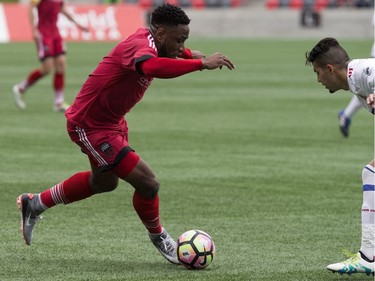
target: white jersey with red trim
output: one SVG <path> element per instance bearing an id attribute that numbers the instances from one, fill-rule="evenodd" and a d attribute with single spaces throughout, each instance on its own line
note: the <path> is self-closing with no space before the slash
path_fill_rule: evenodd
<path id="1" fill-rule="evenodd" d="M 350 61 L 347 67 L 347 77 L 349 86 L 349 90 L 359 98 L 364 107 L 370 111 L 373 109 L 366 104 L 366 99 L 370 94 L 375 93 L 375 58 L 370 58 L 368 59 L 355 59 Z"/>

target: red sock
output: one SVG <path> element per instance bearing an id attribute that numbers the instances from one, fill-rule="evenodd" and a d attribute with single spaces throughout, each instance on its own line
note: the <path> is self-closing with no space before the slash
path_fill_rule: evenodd
<path id="1" fill-rule="evenodd" d="M 159 212 L 159 198 L 157 194 L 155 198 L 150 199 L 142 197 L 139 192 L 135 191 L 133 197 L 133 205 L 136 211 L 142 222 L 150 233 L 162 233 L 162 226 L 160 225 Z"/>
<path id="2" fill-rule="evenodd" d="M 26 82 L 25 88 L 27 88 L 34 84 L 34 83 L 42 77 L 44 76 L 40 70 L 38 69 L 37 69 L 33 71 L 28 75 Z"/>
<path id="3" fill-rule="evenodd" d="M 64 73 L 55 73 L 54 78 L 54 88 L 55 92 L 59 92 L 63 91 L 64 87 Z"/>
<path id="4" fill-rule="evenodd" d="M 80 172 L 76 174 L 62 182 L 56 185 L 51 188 L 44 191 L 40 194 L 40 198 L 42 203 L 49 208 L 54 206 L 58 204 L 67 204 L 87 198 L 93 195 L 89 182 L 91 171 L 84 172 Z"/>

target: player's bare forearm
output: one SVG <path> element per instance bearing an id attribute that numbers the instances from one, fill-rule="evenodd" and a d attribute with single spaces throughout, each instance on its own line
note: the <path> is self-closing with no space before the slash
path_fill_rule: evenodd
<path id="1" fill-rule="evenodd" d="M 32 28 L 32 32 L 33 38 L 36 42 L 37 41 L 40 39 L 40 33 L 37 26 L 36 21 L 35 23 L 34 10 L 35 6 L 33 2 L 32 1 L 29 3 L 28 10 L 28 16 L 31 28 Z"/>
<path id="2" fill-rule="evenodd" d="M 206 58 L 202 59 L 203 69 L 206 69 L 210 70 L 218 68 L 222 68 L 224 66 L 231 70 L 235 69 L 235 66 L 228 57 L 220 53 L 215 53 Z"/>
<path id="3" fill-rule="evenodd" d="M 89 30 L 86 26 L 84 26 L 77 22 L 73 16 L 67 9 L 65 5 L 64 4 L 61 10 L 62 15 L 63 14 L 79 28 L 83 31 L 86 32 L 90 31 Z"/>
<path id="4" fill-rule="evenodd" d="M 207 56 L 205 54 L 198 50 L 191 50 L 192 55 L 193 59 L 203 59 Z"/>

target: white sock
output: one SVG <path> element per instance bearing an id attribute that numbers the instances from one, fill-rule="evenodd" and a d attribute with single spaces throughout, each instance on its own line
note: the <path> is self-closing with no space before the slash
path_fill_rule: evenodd
<path id="1" fill-rule="evenodd" d="M 362 172 L 363 192 L 362 218 L 362 238 L 360 251 L 365 255 L 368 259 L 373 260 L 375 256 L 375 215 L 374 198 L 375 194 L 374 190 L 375 182 L 375 168 L 370 165 L 366 165 Z"/>
<path id="2" fill-rule="evenodd" d="M 56 91 L 55 94 L 55 102 L 54 100 L 55 105 L 61 105 L 64 101 L 64 92 L 62 91 Z"/>
<path id="3" fill-rule="evenodd" d="M 21 91 L 21 92 L 25 92 L 26 91 L 28 87 L 27 80 L 26 80 L 22 81 L 22 82 L 18 84 L 18 86 Z"/>
<path id="4" fill-rule="evenodd" d="M 347 106 L 344 111 L 344 115 L 349 118 L 351 118 L 362 106 L 361 102 L 358 99 L 354 94 L 351 100 Z"/>

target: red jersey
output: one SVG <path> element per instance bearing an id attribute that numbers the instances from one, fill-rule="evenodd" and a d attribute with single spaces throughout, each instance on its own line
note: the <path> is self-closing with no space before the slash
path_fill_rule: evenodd
<path id="1" fill-rule="evenodd" d="M 91 73 L 79 92 L 74 102 L 68 109 L 65 114 L 69 121 L 82 128 L 119 130 L 124 127 L 125 123 L 124 116 L 135 104 L 141 100 L 145 92 L 153 80 L 153 77 L 140 74 L 135 69 L 136 63 L 144 61 L 150 58 L 159 56 L 152 36 L 146 28 L 141 28 L 117 45 L 108 55 L 104 57 L 95 70 Z"/>
<path id="2" fill-rule="evenodd" d="M 38 16 L 38 30 L 44 35 L 50 35 L 59 34 L 58 27 L 57 28 L 58 15 L 60 12 L 63 5 L 63 0 L 40 0 L 40 1 L 37 6 Z"/>

